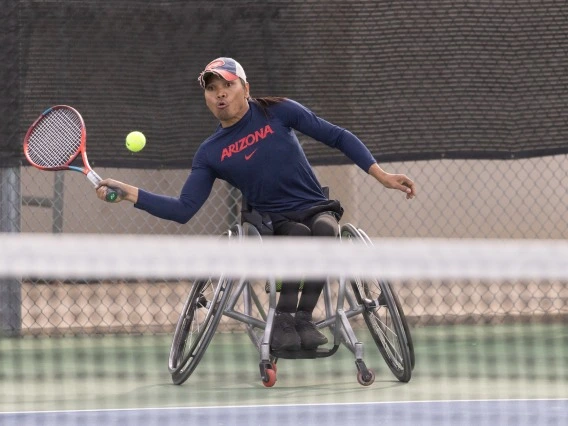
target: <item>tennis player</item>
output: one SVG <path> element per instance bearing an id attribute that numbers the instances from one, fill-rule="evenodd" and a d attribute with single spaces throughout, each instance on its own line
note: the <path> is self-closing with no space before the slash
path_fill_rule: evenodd
<path id="1" fill-rule="evenodd" d="M 361 140 L 352 133 L 319 117 L 303 105 L 290 99 L 279 97 L 251 98 L 249 82 L 242 66 L 233 58 L 221 57 L 209 63 L 197 78 L 203 90 L 206 105 L 220 123 L 214 133 L 203 142 L 195 153 L 191 171 L 178 198 L 155 194 L 113 179 L 104 179 L 97 188 L 97 197 L 105 200 L 105 187 L 120 188 L 124 194 L 119 200 L 129 200 L 136 207 L 160 218 L 186 223 L 196 214 L 208 198 L 215 180 L 222 179 L 239 189 L 252 208 L 263 217 L 264 232 L 279 236 L 324 237 L 337 237 L 339 220 L 344 212 L 338 200 L 328 200 L 309 163 L 294 131 L 298 131 L 343 153 L 354 163 L 384 186 L 404 192 L 409 200 L 417 194 L 414 182 L 405 175 L 388 173 L 381 168 Z M 300 295 L 300 282 L 284 282 L 278 299 L 271 345 L 273 350 L 296 351 L 302 349 L 310 350 L 328 342 L 326 338 L 315 326 L 312 315 L 326 281 L 305 281 Z"/>

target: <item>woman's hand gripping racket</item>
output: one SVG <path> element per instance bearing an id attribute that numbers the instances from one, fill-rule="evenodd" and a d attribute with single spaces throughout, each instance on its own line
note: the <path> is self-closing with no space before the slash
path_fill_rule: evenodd
<path id="1" fill-rule="evenodd" d="M 24 141 L 24 152 L 27 159 L 32 165 L 42 170 L 54 171 L 59 170 L 71 170 L 83 173 L 96 187 L 102 179 L 93 171 L 88 162 L 86 150 L 86 129 L 83 119 L 77 110 L 71 107 L 63 105 L 59 105 L 50 108 L 43 112 L 39 118 L 33 123 L 27 132 Z M 120 189 L 107 188 L 105 199 L 109 202 L 114 202 L 124 195 Z M 70 165 L 77 157 L 80 152 L 83 166 L 77 166 Z"/>

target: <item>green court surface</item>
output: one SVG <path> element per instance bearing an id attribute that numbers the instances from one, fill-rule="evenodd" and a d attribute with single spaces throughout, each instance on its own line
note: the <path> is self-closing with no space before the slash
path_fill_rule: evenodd
<path id="1" fill-rule="evenodd" d="M 43 338 L 5 338 L 0 341 L 0 411 L 5 412 L 111 409 L 122 408 L 265 405 L 399 401 L 516 399 L 555 399 L 568 397 L 568 330 L 561 324 L 524 324 L 492 326 L 443 326 L 416 328 L 412 330 L 416 351 L 416 366 L 411 380 L 408 384 L 398 383 L 387 367 L 365 329 L 355 331 L 365 344 L 365 361 L 376 373 L 376 382 L 367 388 L 358 384 L 353 354 L 343 347 L 333 356 L 314 360 L 278 360 L 278 380 L 274 388 L 265 388 L 260 382 L 257 352 L 245 333 L 217 334 L 197 369 L 185 384 L 178 386 L 172 384 L 167 366 L 171 336 L 119 336 Z"/>

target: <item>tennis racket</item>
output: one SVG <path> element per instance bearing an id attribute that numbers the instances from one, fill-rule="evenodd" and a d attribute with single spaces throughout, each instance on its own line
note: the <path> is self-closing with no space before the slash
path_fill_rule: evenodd
<path id="1" fill-rule="evenodd" d="M 86 128 L 82 117 L 77 110 L 69 106 L 59 105 L 46 109 L 30 127 L 24 139 L 24 152 L 27 159 L 31 164 L 39 169 L 51 171 L 64 170 L 70 170 L 81 172 L 96 186 L 102 180 L 98 174 L 93 171 L 89 164 L 86 149 Z M 108 188 L 105 197 L 106 201 L 111 202 L 116 201 L 118 197 L 123 195 L 120 189 Z M 77 157 L 80 152 L 82 164 L 70 165 Z"/>

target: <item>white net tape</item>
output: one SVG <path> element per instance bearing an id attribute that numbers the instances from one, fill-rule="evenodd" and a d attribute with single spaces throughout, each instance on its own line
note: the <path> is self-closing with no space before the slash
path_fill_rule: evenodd
<path id="1" fill-rule="evenodd" d="M 326 239 L 266 238 L 261 242 L 255 239 L 223 240 L 218 237 L 85 235 L 69 234 L 0 234 L 0 276 L 7 277 L 75 278 L 86 279 L 127 278 L 166 279 L 171 278 L 227 275 L 237 277 L 261 278 L 272 277 L 303 278 L 333 276 L 378 276 L 388 279 L 411 278 L 434 279 L 467 278 L 486 279 L 568 279 L 568 241 L 562 240 L 426 239 L 376 239 L 373 246 Z"/>

